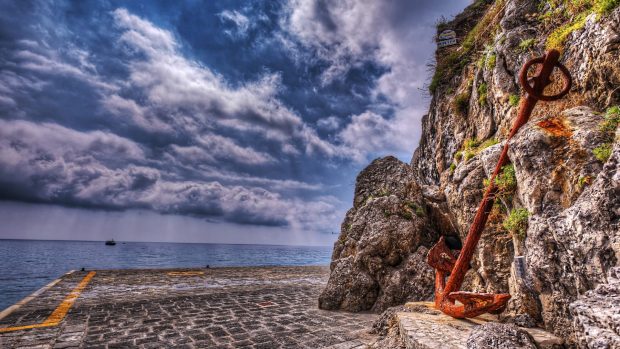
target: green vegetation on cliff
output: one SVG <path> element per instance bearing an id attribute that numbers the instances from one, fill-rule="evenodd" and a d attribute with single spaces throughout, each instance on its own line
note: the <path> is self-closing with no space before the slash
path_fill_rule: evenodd
<path id="1" fill-rule="evenodd" d="M 605 143 L 593 149 L 593 153 L 596 158 L 603 163 L 607 161 L 611 155 L 612 151 L 612 143 Z"/>
<path id="2" fill-rule="evenodd" d="M 463 144 L 462 149 L 455 154 L 455 159 L 457 162 L 464 158 L 465 161 L 469 160 L 479 153 L 483 150 L 489 147 L 499 143 L 497 139 L 493 138 L 488 139 L 483 142 L 474 138 L 466 140 Z"/>
<path id="3" fill-rule="evenodd" d="M 522 208 L 518 208 L 511 211 L 509 215 L 506 218 L 503 223 L 503 227 L 508 231 L 515 237 L 520 240 L 525 240 L 528 225 L 528 221 L 529 213 L 526 209 Z"/>
<path id="4" fill-rule="evenodd" d="M 502 167 L 501 171 L 495 179 L 495 185 L 498 187 L 497 198 L 507 201 L 511 200 L 517 188 L 517 182 L 515 170 L 514 166 L 511 164 Z M 484 179 L 483 183 L 486 188 L 490 183 L 490 179 Z"/>
<path id="5" fill-rule="evenodd" d="M 469 101 L 471 96 L 471 92 L 469 90 L 467 91 L 457 95 L 455 98 L 454 102 L 454 106 L 458 114 L 462 116 L 466 116 L 468 114 L 469 108 Z"/>
<path id="6" fill-rule="evenodd" d="M 614 139 L 616 131 L 620 123 L 620 106 L 615 106 L 608 109 L 605 114 L 603 122 L 601 122 L 599 126 L 599 130 L 603 133 L 606 141 L 604 143 L 593 149 L 593 154 L 598 160 L 602 162 L 606 162 L 611 155 L 613 148 Z"/>
<path id="7" fill-rule="evenodd" d="M 460 74 L 467 65 L 471 62 L 475 62 L 474 56 L 477 50 L 492 39 L 497 28 L 496 23 L 497 23 L 504 8 L 505 0 L 479 0 L 467 10 L 474 12 L 483 9 L 487 4 L 491 3 L 480 20 L 477 23 L 467 34 L 463 40 L 461 46 L 443 57 L 438 57 L 435 72 L 429 85 L 429 89 L 431 93 L 435 93 L 438 87 L 449 79 Z M 443 30 L 444 22 L 438 26 L 438 30 Z"/>
<path id="8" fill-rule="evenodd" d="M 550 0 L 552 1 L 541 2 L 541 9 L 548 5 L 548 10 L 541 14 L 540 18 L 545 22 L 563 23 L 549 34 L 546 44 L 547 49 L 555 49 L 562 50 L 566 40 L 570 34 L 584 27 L 588 16 L 595 13 L 599 17 L 607 14 L 620 5 L 620 0 Z"/>

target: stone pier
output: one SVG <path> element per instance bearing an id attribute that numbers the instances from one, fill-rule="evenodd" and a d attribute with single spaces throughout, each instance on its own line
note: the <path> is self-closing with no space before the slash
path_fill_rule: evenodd
<path id="1" fill-rule="evenodd" d="M 364 348 L 376 339 L 367 332 L 377 316 L 373 314 L 326 311 L 318 309 L 317 300 L 321 289 L 326 283 L 329 271 L 327 267 L 253 267 L 237 268 L 78 271 L 67 274 L 0 314 L 0 348 L 237 348 Z"/>

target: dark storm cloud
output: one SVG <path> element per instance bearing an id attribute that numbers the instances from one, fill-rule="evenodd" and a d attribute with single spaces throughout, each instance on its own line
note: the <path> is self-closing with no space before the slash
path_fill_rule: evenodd
<path id="1" fill-rule="evenodd" d="M 335 199 L 329 198 L 307 202 L 284 198 L 280 195 L 262 188 L 236 185 L 224 185 L 217 181 L 194 181 L 178 179 L 165 172 L 163 163 L 153 166 L 139 145 L 131 141 L 106 132 L 98 131 L 83 133 L 52 124 L 37 124 L 26 121 L 0 121 L 0 173 L 1 185 L 5 194 L 17 199 L 116 209 L 129 208 L 148 208 L 164 213 L 176 213 L 220 217 L 231 222 L 270 225 L 282 225 L 294 223 L 305 223 L 317 215 L 331 215 Z"/>
<path id="2" fill-rule="evenodd" d="M 322 230 L 336 225 L 351 191 L 349 178 L 371 156 L 388 152 L 410 153 L 417 138 L 418 120 L 425 107 L 417 89 L 423 86 L 430 42 L 420 43 L 420 36 L 430 35 L 432 22 L 450 7 L 430 2 L 349 2 L 291 1 L 283 6 L 272 3 L 231 3 L 109 2 L 4 2 L 0 8 L 0 198 L 106 209 L 146 208 L 159 212 L 211 217 L 228 222 Z"/>

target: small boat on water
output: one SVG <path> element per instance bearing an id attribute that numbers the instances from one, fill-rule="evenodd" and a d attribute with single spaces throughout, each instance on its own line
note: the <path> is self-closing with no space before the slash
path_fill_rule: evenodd
<path id="1" fill-rule="evenodd" d="M 111 240 L 107 240 L 105 243 L 105 245 L 109 246 L 113 246 L 117 244 L 116 243 L 113 239 Z"/>

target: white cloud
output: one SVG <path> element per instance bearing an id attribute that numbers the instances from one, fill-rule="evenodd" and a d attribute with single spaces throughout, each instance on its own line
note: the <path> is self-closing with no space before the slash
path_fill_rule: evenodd
<path id="1" fill-rule="evenodd" d="M 10 97 L 0 95 L 0 105 L 7 107 L 15 107 L 16 105 L 16 103 L 14 99 Z"/>
<path id="2" fill-rule="evenodd" d="M 252 148 L 238 146 L 232 139 L 214 134 L 208 134 L 197 137 L 197 143 L 203 147 L 201 148 L 212 156 L 218 159 L 253 165 L 258 165 L 272 163 L 276 161 L 271 155 L 253 150 Z"/>
<path id="3" fill-rule="evenodd" d="M 141 147 L 131 140 L 106 132 L 101 131 L 81 132 L 51 123 L 44 123 L 40 124 L 22 120 L 14 120 L 10 121 L 0 119 L 0 139 L 4 145 L 1 151 L 10 153 L 26 147 L 35 150 L 40 154 L 50 154 L 56 156 L 72 155 L 74 151 L 84 152 L 100 158 L 112 158 L 120 156 L 124 160 L 144 159 L 145 154 Z"/>
<path id="4" fill-rule="evenodd" d="M 380 45 L 384 27 L 380 26 L 381 22 L 380 14 L 385 6 L 383 2 L 349 0 L 333 2 L 329 2 L 317 0 L 291 0 L 288 6 L 289 14 L 283 23 L 284 27 L 291 33 L 304 45 L 314 50 L 318 54 L 319 58 L 329 62 L 330 66 L 323 73 L 323 81 L 326 85 L 334 79 L 339 78 L 352 67 L 369 58 Z"/>
<path id="5" fill-rule="evenodd" d="M 435 20 L 447 11 L 468 5 L 470 0 L 459 0 L 456 4 L 451 2 L 439 3 L 430 0 L 402 1 L 345 0 L 339 1 L 307 0 L 290 0 L 282 26 L 300 45 L 311 50 L 318 59 L 329 64 L 322 74 L 323 83 L 328 84 L 337 79 L 341 79 L 353 68 L 370 61 L 387 68 L 387 72 L 379 78 L 373 92 L 375 97 L 386 96 L 395 109 L 395 116 L 389 120 L 389 127 L 370 112 L 352 118 L 354 124 L 340 136 L 350 145 L 354 144 L 347 134 L 361 132 L 360 127 L 374 120 L 383 128 L 373 134 L 373 145 L 388 144 L 397 151 L 411 153 L 419 140 L 421 118 L 427 107 L 425 84 L 429 74 L 427 68 L 435 49 L 433 40 Z M 303 55 L 286 37 L 287 47 L 292 48 L 294 55 Z M 362 144 L 351 150 L 359 157 L 361 149 L 372 150 Z"/>
<path id="6" fill-rule="evenodd" d="M 319 119 L 317 122 L 317 126 L 322 129 L 331 131 L 334 130 L 338 129 L 340 125 L 340 119 L 334 116 L 330 116 L 330 117 Z"/>
<path id="7" fill-rule="evenodd" d="M 121 40 L 129 43 L 139 48 L 152 54 L 157 54 L 159 50 L 168 51 L 173 51 L 177 48 L 177 44 L 172 34 L 165 30 L 154 26 L 151 22 L 144 20 L 137 16 L 130 14 L 125 8 L 120 8 L 112 12 L 117 23 L 126 30 L 122 35 Z"/>
<path id="8" fill-rule="evenodd" d="M 395 139 L 391 138 L 394 133 L 394 128 L 389 121 L 377 114 L 372 112 L 366 112 L 352 117 L 351 121 L 338 135 L 339 139 L 346 145 L 353 159 L 359 162 L 363 162 L 368 154 L 375 152 L 379 149 L 383 150 L 393 148 Z"/>
<path id="9" fill-rule="evenodd" d="M 300 160 L 331 162 L 333 158 L 365 162 L 370 154 L 398 151 L 410 153 L 417 139 L 419 120 L 423 109 L 418 88 L 422 86 L 425 74 L 425 44 L 419 40 L 423 21 L 398 18 L 400 3 L 344 0 L 337 2 L 295 0 L 290 3 L 282 22 L 285 30 L 274 34 L 302 64 L 328 63 L 321 77 L 325 85 L 340 78 L 352 69 L 370 61 L 388 69 L 374 84 L 374 98 L 385 94 L 389 99 L 388 108 L 381 108 L 377 99 L 368 111 L 347 117 L 326 116 L 311 125 L 279 98 L 285 87 L 279 73 L 267 73 L 255 80 L 234 84 L 214 70 L 186 54 L 180 40 L 173 33 L 123 9 L 113 11 L 110 18 L 115 24 L 105 35 L 116 44 L 113 57 L 99 56 L 69 42 L 54 46 L 54 34 L 36 36 L 37 41 L 21 40 L 5 57 L 8 69 L 0 71 L 0 105 L 11 119 L 0 121 L 0 185 L 23 194 L 22 199 L 78 205 L 118 208 L 146 208 L 161 212 L 214 216 L 234 222 L 265 224 L 286 224 L 291 227 L 317 230 L 317 223 L 332 227 L 337 223 L 341 202 L 331 196 L 317 197 L 316 191 L 325 189 L 324 185 L 280 178 L 280 174 L 293 173 L 299 169 L 283 169 L 281 158 L 291 159 L 291 168 Z M 93 97 L 85 102 L 99 101 L 99 110 L 70 110 L 71 116 L 57 116 L 64 125 L 18 120 L 54 119 L 39 108 L 37 115 L 29 115 L 28 99 L 55 88 L 62 97 L 76 92 L 58 85 L 58 81 L 79 81 Z M 252 21 L 241 12 L 225 11 L 219 14 L 221 20 L 234 25 L 237 35 L 242 35 L 252 28 Z M 98 128 L 102 125 L 111 129 L 103 131 L 78 131 L 69 127 Z M 329 135 L 329 141 L 318 136 L 316 126 Z M 379 110 L 391 109 L 395 112 L 384 116 Z"/>
<path id="10" fill-rule="evenodd" d="M 245 36 L 247 31 L 250 26 L 250 21 L 248 17 L 239 12 L 235 10 L 229 11 L 231 10 L 225 10 L 219 14 L 220 18 L 224 21 L 230 21 L 236 26 L 236 30 L 234 32 L 230 31 L 225 31 L 228 35 L 233 36 Z"/>
<path id="11" fill-rule="evenodd" d="M 113 115 L 117 116 L 122 122 L 133 124 L 144 130 L 155 133 L 173 133 L 174 131 L 172 126 L 158 118 L 146 108 L 140 105 L 131 99 L 124 98 L 116 94 L 112 94 L 103 97 L 101 101 L 102 105 Z M 124 119 L 128 117 L 128 121 Z"/>
<path id="12" fill-rule="evenodd" d="M 267 140 L 279 142 L 288 153 L 295 153 L 294 142 L 301 141 L 306 152 L 320 151 L 330 154 L 334 153 L 333 146 L 318 136 L 315 131 L 304 123 L 300 116 L 293 112 L 278 99 L 277 94 L 281 87 L 280 76 L 276 74 L 268 74 L 258 81 L 249 82 L 235 88 L 231 87 L 223 77 L 198 62 L 187 59 L 178 50 L 178 45 L 171 33 L 156 27 L 151 23 L 131 14 L 126 9 L 118 9 L 113 13 L 117 24 L 123 31 L 120 41 L 130 49 L 140 53 L 139 58 L 129 62 L 130 74 L 128 83 L 130 88 L 144 91 L 148 101 L 148 107 L 153 115 L 157 110 L 174 111 L 176 117 L 165 121 L 175 123 L 174 129 L 190 127 L 192 132 L 213 124 L 245 133 L 259 134 Z M 140 121 L 140 113 L 134 112 L 135 117 Z M 116 105 L 112 105 L 113 110 L 119 109 Z"/>
<path id="13" fill-rule="evenodd" d="M 38 48 L 38 52 L 34 50 L 26 49 L 20 50 L 14 53 L 13 59 L 19 62 L 20 68 L 50 75 L 63 76 L 69 76 L 85 82 L 96 88 L 108 91 L 113 91 L 117 89 L 115 85 L 105 81 L 101 77 L 90 71 L 90 67 L 86 57 L 78 52 L 72 52 L 78 57 L 77 65 L 70 62 L 66 62 L 61 58 L 52 50 L 44 48 Z"/>

